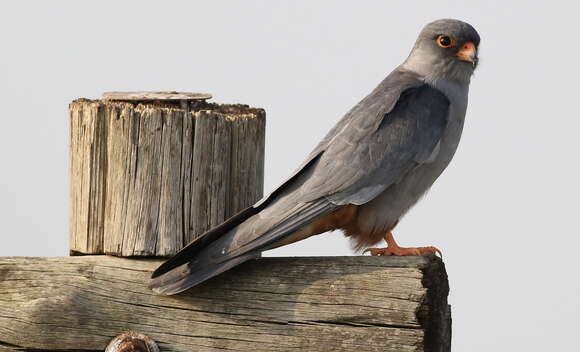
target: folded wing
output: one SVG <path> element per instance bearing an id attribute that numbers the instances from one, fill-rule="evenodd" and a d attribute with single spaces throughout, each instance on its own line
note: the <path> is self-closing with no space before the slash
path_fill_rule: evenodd
<path id="1" fill-rule="evenodd" d="M 370 94 L 346 114 L 315 149 L 295 173 L 271 194 L 200 237 L 158 268 L 152 275 L 150 287 L 157 292 L 167 294 L 177 293 L 204 281 L 247 260 L 258 257 L 261 252 L 275 246 L 296 231 L 345 204 L 362 204 L 371 200 L 392 184 L 397 182 L 410 170 L 434 153 L 446 125 L 449 102 L 443 93 L 423 83 L 415 74 L 398 69 L 390 75 Z"/>

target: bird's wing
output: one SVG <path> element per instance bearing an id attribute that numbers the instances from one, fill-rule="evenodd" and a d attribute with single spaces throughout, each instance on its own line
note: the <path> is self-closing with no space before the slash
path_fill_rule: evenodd
<path id="1" fill-rule="evenodd" d="M 399 81 L 398 87 L 403 87 L 394 103 L 384 101 L 381 86 L 363 100 L 363 108 L 358 111 L 350 111 L 353 115 L 346 126 L 334 136 L 325 148 L 319 159 L 312 175 L 300 190 L 303 194 L 302 201 L 308 201 L 323 197 L 335 205 L 353 204 L 363 204 L 373 199 L 391 185 L 398 182 L 412 169 L 422 163 L 429 162 L 435 157 L 439 149 L 439 143 L 446 126 L 450 102 L 444 93 L 419 80 L 410 73 L 394 71 L 392 80 Z M 391 84 L 387 76 L 386 83 Z"/>
<path id="2" fill-rule="evenodd" d="M 355 106 L 334 126 L 314 149 L 300 166 L 276 189 L 252 206 L 245 209 L 218 226 L 211 229 L 197 238 L 178 253 L 155 270 L 152 277 L 157 277 L 189 261 L 208 245 L 212 243 L 222 236 L 267 207 L 276 199 L 281 198 L 287 194 L 296 193 L 297 184 L 304 185 L 304 178 L 300 175 L 312 175 L 312 171 L 315 169 L 322 154 L 336 141 L 341 142 L 336 138 L 355 125 L 362 123 L 376 124 L 376 119 L 383 117 L 379 115 L 390 112 L 393 108 L 404 90 L 420 85 L 416 75 L 404 71 L 396 70 L 382 81 L 377 88 Z"/>
<path id="3" fill-rule="evenodd" d="M 161 266 L 153 273 L 150 287 L 159 292 L 169 294 L 180 292 L 247 260 L 258 256 L 261 251 L 271 248 L 310 222 L 327 214 L 344 204 L 362 204 L 372 199 L 388 186 L 398 181 L 412 168 L 429 157 L 435 150 L 445 126 L 449 101 L 442 93 L 424 84 L 415 74 L 395 69 L 375 90 L 352 109 L 329 133 L 294 174 L 276 190 L 256 204 L 203 235 Z"/>

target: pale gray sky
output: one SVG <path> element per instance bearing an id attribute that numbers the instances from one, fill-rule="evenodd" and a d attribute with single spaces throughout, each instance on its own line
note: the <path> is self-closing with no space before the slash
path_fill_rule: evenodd
<path id="1" fill-rule="evenodd" d="M 455 351 L 567 351 L 577 348 L 580 284 L 578 278 L 578 201 L 580 193 L 578 86 L 580 54 L 579 2 L 434 1 L 419 3 L 404 1 L 247 1 L 147 2 L 17 1 L 0 3 L 0 88 L 2 123 L 0 130 L 0 217 L 2 228 L 0 255 L 60 256 L 68 254 L 68 102 L 79 97 L 95 98 L 109 90 L 175 90 L 213 93 L 217 103 L 245 103 L 267 109 L 266 171 L 266 193 L 290 173 L 339 118 L 405 58 L 422 26 L 433 19 L 450 17 L 468 21 L 479 31 L 481 64 L 473 80 L 464 135 L 454 161 L 426 197 L 399 225 L 395 234 L 402 245 L 437 245 L 444 253 L 451 286 L 450 302 L 453 306 L 453 347 Z M 348 242 L 335 232 L 270 252 L 274 255 L 351 255 Z"/>

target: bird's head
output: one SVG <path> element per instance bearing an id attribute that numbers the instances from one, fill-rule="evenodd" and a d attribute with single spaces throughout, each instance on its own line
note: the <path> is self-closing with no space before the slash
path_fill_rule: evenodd
<path id="1" fill-rule="evenodd" d="M 442 19 L 430 23 L 423 28 L 411 52 L 404 65 L 408 69 L 416 72 L 424 76 L 429 80 L 450 79 L 465 83 L 469 83 L 470 78 L 478 64 L 478 49 L 480 38 L 476 30 L 468 23 L 452 19 Z"/>

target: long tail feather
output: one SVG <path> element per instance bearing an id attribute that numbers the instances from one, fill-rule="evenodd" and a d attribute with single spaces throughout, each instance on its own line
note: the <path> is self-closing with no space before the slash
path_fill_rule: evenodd
<path id="1" fill-rule="evenodd" d="M 275 219 L 260 217 L 261 213 L 242 219 L 250 213 L 240 213 L 238 218 L 234 217 L 221 227 L 219 232 L 217 228 L 207 233 L 207 239 L 194 242 L 184 250 L 186 254 L 179 253 L 175 260 L 172 259 L 155 271 L 150 282 L 149 287 L 156 292 L 169 295 L 179 293 L 248 260 L 259 257 L 261 252 L 273 247 L 288 236 L 319 217 L 327 214 L 336 209 L 335 205 L 324 200 L 302 204 L 287 209 L 292 211 L 288 213 L 279 212 L 280 216 Z M 252 232 L 256 229 L 264 229 L 259 232 Z M 239 245 L 238 241 L 243 241 Z"/>

